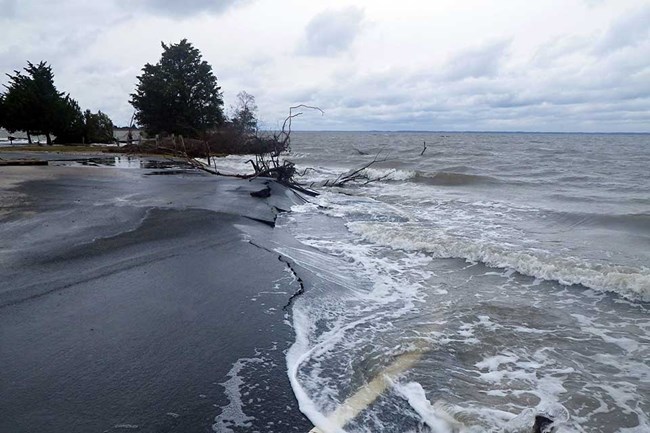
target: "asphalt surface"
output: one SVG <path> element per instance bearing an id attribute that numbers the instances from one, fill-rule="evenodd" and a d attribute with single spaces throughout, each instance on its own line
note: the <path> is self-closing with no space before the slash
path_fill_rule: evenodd
<path id="1" fill-rule="evenodd" d="M 232 419 L 232 431 L 308 431 L 311 426 L 298 410 L 286 376 L 284 352 L 294 340 L 283 306 L 299 286 L 287 276 L 287 265 L 275 254 L 258 246 L 244 231 L 249 226 L 259 236 L 272 236 L 275 215 L 299 200 L 292 192 L 260 178 L 252 182 L 226 179 L 182 169 L 163 176 L 160 169 L 124 169 L 73 164 L 75 166 L 0 167 L 0 432 L 224 432 L 228 423 L 214 421 L 233 400 L 225 386 L 238 359 L 256 359 L 238 373 L 247 385 L 249 404 L 245 408 L 246 424 Z M 257 199 L 249 194 L 270 187 L 271 197 Z"/>

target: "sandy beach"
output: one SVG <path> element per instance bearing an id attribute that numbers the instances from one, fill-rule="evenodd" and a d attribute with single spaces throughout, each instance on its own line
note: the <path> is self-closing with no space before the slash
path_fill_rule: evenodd
<path id="1" fill-rule="evenodd" d="M 268 386 L 255 394 L 261 408 L 251 425 L 260 430 L 307 431 L 311 426 L 297 408 L 286 374 L 284 352 L 294 339 L 282 308 L 299 285 L 287 277 L 287 266 L 277 255 L 258 247 L 244 230 L 247 226 L 263 236 L 272 236 L 272 225 L 278 210 L 287 210 L 298 197 L 278 185 L 271 185 L 272 195 L 268 199 L 252 198 L 250 192 L 266 188 L 266 180 L 243 181 L 216 177 L 190 170 L 171 170 L 174 175 L 162 175 L 166 169 L 126 169 L 55 163 L 44 167 L 3 167 L 1 176 L 0 253 L 0 389 L 0 432 L 88 432 L 92 431 L 209 432 L 224 407 L 234 408 L 228 389 L 229 373 L 239 359 L 259 358 L 260 378 Z"/>

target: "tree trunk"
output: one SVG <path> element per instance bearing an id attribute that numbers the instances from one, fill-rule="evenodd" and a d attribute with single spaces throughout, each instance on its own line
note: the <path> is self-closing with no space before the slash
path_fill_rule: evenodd
<path id="1" fill-rule="evenodd" d="M 33 144 L 32 141 L 31 135 L 28 131 L 27 134 L 28 144 L 32 145 Z"/>
<path id="2" fill-rule="evenodd" d="M 48 146 L 51 146 L 52 144 L 52 142 L 51 137 L 49 132 L 47 132 L 46 135 L 46 141 Z"/>

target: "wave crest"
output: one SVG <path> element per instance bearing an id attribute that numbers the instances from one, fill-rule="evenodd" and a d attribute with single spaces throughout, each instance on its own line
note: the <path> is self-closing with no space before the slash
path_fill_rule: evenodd
<path id="1" fill-rule="evenodd" d="M 431 185 L 446 186 L 478 185 L 481 184 L 497 184 L 501 182 L 493 177 L 481 175 L 475 175 L 463 173 L 441 171 L 434 173 L 419 173 L 414 179 L 415 182 L 424 183 Z"/>
<path id="2" fill-rule="evenodd" d="M 460 258 L 473 262 L 480 262 L 490 267 L 513 269 L 522 274 L 546 280 L 556 281 L 565 285 L 579 284 L 595 290 L 615 292 L 625 297 L 650 301 L 650 269 L 645 267 L 637 268 L 628 266 L 593 263 L 574 257 L 560 257 L 541 250 L 517 250 L 486 241 L 450 235 L 431 229 L 425 229 L 409 224 L 354 222 L 347 224 L 350 230 L 369 242 L 402 250 L 426 252 L 438 258 Z"/>
<path id="3" fill-rule="evenodd" d="M 363 171 L 370 179 L 380 179 L 390 181 L 410 181 L 410 182 L 441 186 L 456 186 L 486 184 L 497 184 L 501 182 L 496 178 L 488 176 L 454 172 L 449 171 L 425 172 L 414 170 L 407 170 L 383 168 L 368 168 Z"/>

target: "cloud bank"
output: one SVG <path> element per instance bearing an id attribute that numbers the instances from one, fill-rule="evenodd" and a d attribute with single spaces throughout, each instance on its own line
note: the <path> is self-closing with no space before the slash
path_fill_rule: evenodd
<path id="1" fill-rule="evenodd" d="M 246 3 L 250 0 L 185 0 L 181 1 L 175 0 L 142 0 L 135 2 L 128 0 L 122 0 L 123 7 L 128 8 L 132 8 L 156 14 L 173 17 L 185 17 L 203 13 L 221 13 L 232 7 Z"/>
<path id="2" fill-rule="evenodd" d="M 326 116 L 303 116 L 295 126 L 302 129 L 599 131 L 603 132 L 650 131 L 650 7 L 645 0 L 550 0 L 546 2 L 522 2 L 511 0 L 417 2 L 405 1 L 397 9 L 392 1 L 378 0 L 296 2 L 292 0 L 196 0 L 182 3 L 165 0 L 88 2 L 80 0 L 54 0 L 50 2 L 0 0 L 4 37 L 0 39 L 0 73 L 24 67 L 27 61 L 47 60 L 53 67 L 58 87 L 74 96 L 83 107 L 106 112 L 119 124 L 128 123 L 134 109 L 127 103 L 143 64 L 160 59 L 160 41 L 175 42 L 187 37 L 212 65 L 222 87 L 227 107 L 241 89 L 255 95 L 266 127 L 276 128 L 291 104 L 306 103 L 324 108 Z M 3 73 L 0 84 L 8 82 Z"/>

